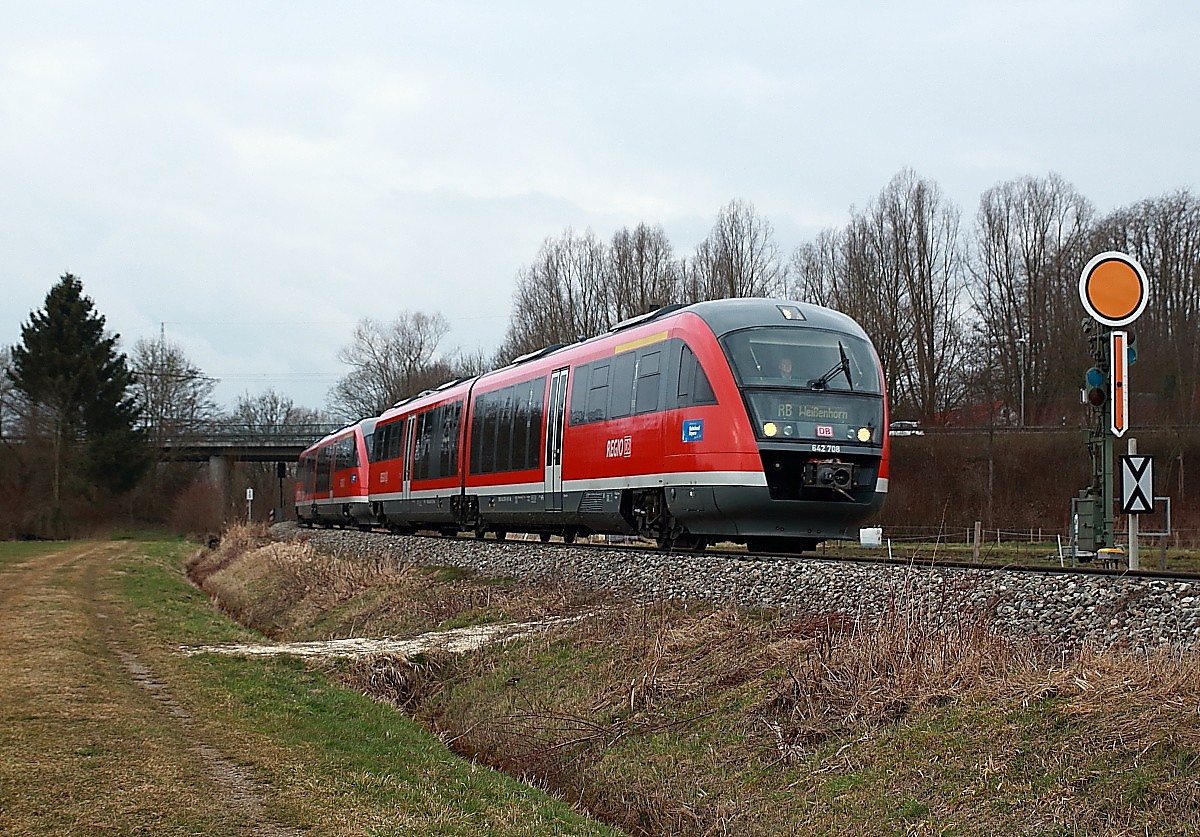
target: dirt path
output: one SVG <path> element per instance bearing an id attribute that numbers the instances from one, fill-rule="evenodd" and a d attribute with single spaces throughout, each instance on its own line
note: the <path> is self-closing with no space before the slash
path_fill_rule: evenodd
<path id="1" fill-rule="evenodd" d="M 135 637 L 121 610 L 105 600 L 100 582 L 114 560 L 128 555 L 137 545 L 117 542 L 74 544 L 0 567 L 0 731 L 0 832 L 17 834 L 166 833 L 250 834 L 286 837 L 302 833 L 276 824 L 266 814 L 262 792 L 248 773 L 201 735 L 197 725 L 137 652 Z"/>

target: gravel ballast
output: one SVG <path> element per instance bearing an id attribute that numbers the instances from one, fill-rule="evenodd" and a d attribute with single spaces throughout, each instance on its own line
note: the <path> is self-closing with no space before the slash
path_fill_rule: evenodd
<path id="1" fill-rule="evenodd" d="M 639 597 L 708 601 L 751 607 L 776 607 L 796 613 L 837 613 L 866 621 L 891 609 L 936 616 L 942 614 L 990 622 L 997 631 L 1068 649 L 1121 647 L 1137 651 L 1159 648 L 1192 649 L 1200 645 L 1200 582 L 1105 575 L 1022 573 L 995 570 L 864 563 L 815 557 L 785 558 L 651 552 L 621 548 L 581 548 L 526 541 L 478 541 L 462 538 L 408 537 L 353 530 L 307 529 L 288 522 L 274 526 L 271 534 L 280 539 L 306 538 L 314 546 L 334 554 L 429 566 L 459 566 L 490 575 L 510 576 L 530 582 L 562 581 L 587 588 L 626 590 Z"/>

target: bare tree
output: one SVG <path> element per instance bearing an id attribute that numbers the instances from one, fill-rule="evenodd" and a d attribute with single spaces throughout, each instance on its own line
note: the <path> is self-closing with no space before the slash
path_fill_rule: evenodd
<path id="1" fill-rule="evenodd" d="M 790 258 L 788 295 L 795 299 L 827 307 L 837 307 L 837 300 L 846 294 L 846 232 L 835 229 L 821 230 L 813 242 L 805 243 L 797 247 Z"/>
<path id="2" fill-rule="evenodd" d="M 682 274 L 682 263 L 676 256 L 662 225 L 650 226 L 641 222 L 634 229 L 622 228 L 615 233 L 607 253 L 605 279 L 608 286 L 612 321 L 617 322 L 678 301 Z"/>
<path id="3" fill-rule="evenodd" d="M 320 411 L 296 405 L 293 399 L 276 392 L 273 388 L 270 388 L 254 396 L 247 392 L 239 396 L 232 411 L 226 418 L 231 423 L 259 427 L 265 430 L 277 430 L 289 427 L 320 425 L 324 422 L 324 416 Z"/>
<path id="4" fill-rule="evenodd" d="M 142 410 L 142 420 L 150 431 L 152 441 L 159 447 L 172 435 L 195 430 L 219 415 L 219 410 L 212 397 L 218 379 L 207 376 L 189 360 L 181 347 L 160 337 L 154 341 L 141 339 L 134 345 L 131 356 L 131 366 L 136 378 L 133 388 Z"/>
<path id="5" fill-rule="evenodd" d="M 1076 287 L 1091 235 L 1094 211 L 1090 203 L 1057 174 L 1043 178 L 1025 177 L 999 184 L 982 195 L 975 223 L 976 244 L 971 269 L 971 290 L 979 335 L 973 365 L 987 370 L 993 390 L 1013 406 L 1028 398 L 1027 422 L 1045 418 L 1044 411 L 1063 400 L 1063 394 L 1073 392 L 1085 367 L 1085 345 L 1079 325 L 1081 314 Z"/>
<path id="6" fill-rule="evenodd" d="M 500 353 L 506 360 L 557 343 L 568 343 L 604 332 L 614 325 L 606 282 L 606 261 L 604 247 L 591 230 L 579 235 L 568 228 L 560 238 L 545 240 L 534 263 L 519 273 L 507 332 Z"/>
<path id="7" fill-rule="evenodd" d="M 786 269 L 769 221 L 757 214 L 752 204 L 746 201 L 734 200 L 721 209 L 711 233 L 697 248 L 689 263 L 684 288 L 685 300 L 691 302 L 711 299 L 770 296 L 783 292 L 786 284 Z"/>
<path id="8" fill-rule="evenodd" d="M 1154 391 L 1176 420 L 1191 423 L 1200 415 L 1200 200 L 1186 189 L 1119 209 L 1101 222 L 1093 249 L 1099 252 L 1110 249 L 1125 252 L 1137 259 L 1146 271 L 1151 284 L 1150 301 L 1142 317 L 1131 326 L 1138 332 L 1139 363 L 1131 370 L 1134 386 Z"/>
<path id="9" fill-rule="evenodd" d="M 964 284 L 964 251 L 959 235 L 961 218 L 958 209 L 947 201 L 934 181 L 922 179 L 914 172 L 906 169 L 894 177 L 870 210 L 884 259 L 884 283 L 898 286 L 903 303 L 903 316 L 908 319 L 910 339 L 904 344 L 905 363 L 894 372 L 905 382 L 903 387 L 919 413 L 927 419 L 959 402 L 961 381 L 958 376 L 963 350 L 959 297 Z"/>
<path id="10" fill-rule="evenodd" d="M 6 346 L 0 348 L 0 439 L 7 434 L 11 435 L 18 408 L 15 402 L 17 395 L 13 382 L 9 375 L 11 367 L 11 349 Z"/>
<path id="11" fill-rule="evenodd" d="M 437 353 L 440 342 L 449 330 L 448 322 L 440 313 L 402 312 L 389 324 L 366 318 L 355 326 L 352 344 L 339 350 L 337 359 L 351 367 L 351 372 L 337 382 L 326 399 L 331 412 L 345 419 L 379 415 L 397 401 L 443 383 L 454 375 L 452 364 Z"/>
<path id="12" fill-rule="evenodd" d="M 856 319 L 871 337 L 879 353 L 893 402 L 899 411 L 926 418 L 957 404 L 961 394 L 960 368 L 963 352 L 963 327 L 958 298 L 963 282 L 963 247 L 959 237 L 959 214 L 942 196 L 938 186 L 907 170 L 900 172 L 864 211 L 854 214 L 845 228 L 820 232 L 815 241 L 798 247 L 791 257 L 791 294 L 841 311 Z"/>

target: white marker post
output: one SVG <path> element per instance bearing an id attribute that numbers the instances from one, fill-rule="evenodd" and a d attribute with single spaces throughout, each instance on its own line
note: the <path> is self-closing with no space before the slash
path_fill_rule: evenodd
<path id="1" fill-rule="evenodd" d="M 1129 543 L 1128 566 L 1129 570 L 1138 570 L 1140 566 L 1138 548 L 1138 514 L 1131 513 L 1127 515 L 1128 523 L 1128 539 Z M 1137 438 L 1129 437 L 1128 442 L 1128 455 L 1133 456 L 1137 455 Z"/>

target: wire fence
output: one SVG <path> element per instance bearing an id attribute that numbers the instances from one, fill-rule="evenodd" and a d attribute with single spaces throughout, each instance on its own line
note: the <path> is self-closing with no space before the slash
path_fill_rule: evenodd
<path id="1" fill-rule="evenodd" d="M 975 543 L 975 531 L 974 527 L 958 528 L 941 528 L 914 526 L 884 526 L 883 537 L 896 543 L 937 545 L 942 544 L 971 545 Z M 1070 541 L 1070 533 L 1065 529 L 1033 528 L 1025 529 L 981 528 L 979 540 L 981 547 L 990 545 L 1014 547 L 1025 544 L 1034 545 L 1057 545 L 1060 541 L 1065 544 Z M 1197 547 L 1200 543 L 1200 528 L 1173 528 L 1169 535 L 1140 533 L 1138 541 L 1143 544 L 1158 546 L 1165 540 L 1167 546 L 1177 549 Z M 1123 520 L 1115 529 L 1117 540 L 1122 542 L 1128 529 Z"/>

